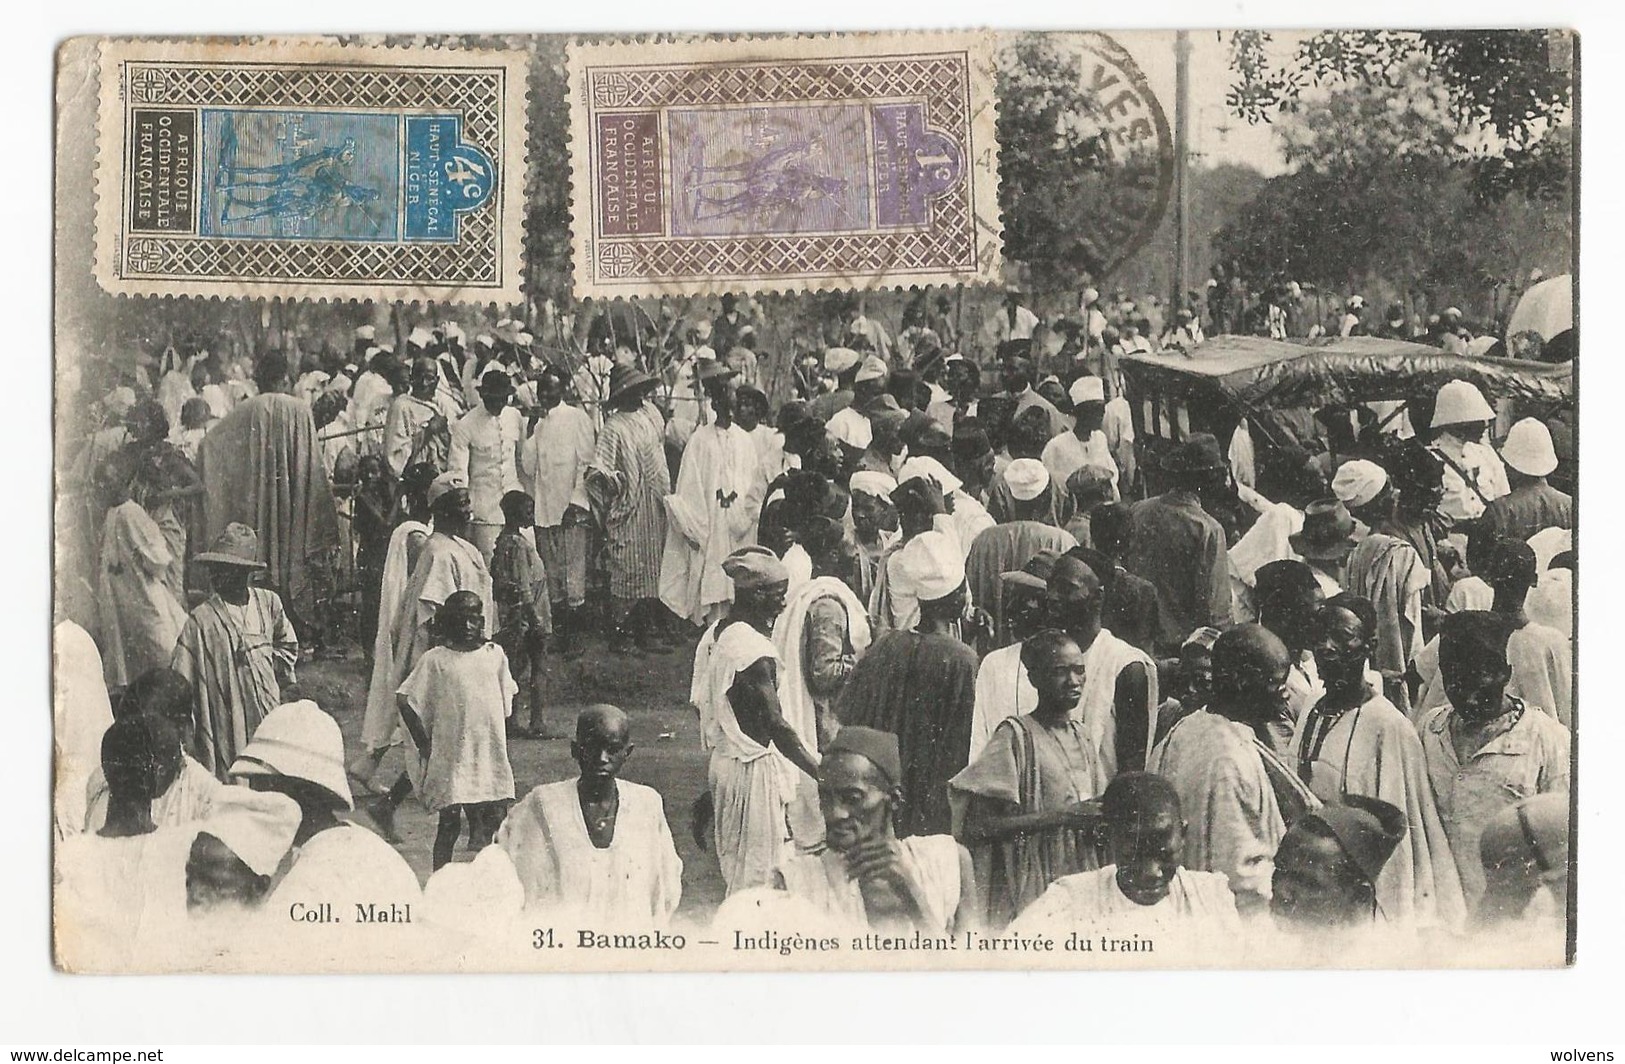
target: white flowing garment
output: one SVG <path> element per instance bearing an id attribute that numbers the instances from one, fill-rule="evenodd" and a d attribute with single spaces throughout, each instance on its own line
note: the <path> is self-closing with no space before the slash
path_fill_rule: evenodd
<path id="1" fill-rule="evenodd" d="M 400 741 L 401 723 L 395 698 L 396 690 L 405 673 L 397 674 L 393 653 L 398 625 L 402 622 L 402 609 L 408 582 L 408 544 L 414 534 L 428 537 L 431 527 L 416 520 L 405 520 L 392 531 L 384 563 L 372 670 L 362 728 L 362 745 L 368 751 L 382 750 Z"/>
<path id="2" fill-rule="evenodd" d="M 526 907 L 543 911 L 557 918 L 577 918 L 594 927 L 659 926 L 667 924 L 680 902 L 682 865 L 675 848 L 659 793 L 650 787 L 616 779 L 619 806 L 611 845 L 601 850 L 592 844 L 581 809 L 577 779 L 539 785 L 509 811 L 494 840 L 510 857 L 524 889 Z"/>
<path id="3" fill-rule="evenodd" d="M 738 674 L 764 658 L 773 662 L 776 674 L 783 669 L 772 641 L 748 624 L 734 621 L 718 637 L 715 625 L 704 634 L 697 648 L 691 699 L 699 710 L 702 743 L 710 752 L 708 776 L 713 801 L 715 848 L 729 894 L 770 884 L 789 840 L 787 809 L 795 790 L 798 770 L 782 753 L 747 736 L 740 727 L 727 694 Z"/>
<path id="4" fill-rule="evenodd" d="M 960 846 L 951 835 L 912 836 L 897 840 L 902 851 L 901 862 L 919 889 L 918 898 L 922 911 L 924 933 L 936 935 L 951 932 L 962 896 Z M 842 856 L 827 850 L 817 854 L 791 854 L 777 871 L 788 893 L 805 902 L 848 929 L 862 930 L 870 927 L 859 883 L 847 875 Z"/>
<path id="5" fill-rule="evenodd" d="M 345 822 L 316 834 L 294 851 L 293 861 L 261 909 L 286 923 L 290 905 L 297 900 L 311 906 L 327 901 L 345 922 L 354 919 L 356 903 L 369 903 L 379 909 L 416 902 L 422 896 L 417 878 L 403 857 L 377 834 L 355 823 Z M 309 927 L 313 932 L 321 933 L 318 925 L 290 925 Z"/>
<path id="6" fill-rule="evenodd" d="M 781 665 L 777 686 L 782 713 L 808 750 L 819 751 L 816 708 L 805 678 L 804 638 L 809 610 L 814 602 L 826 597 L 836 599 L 845 610 L 849 640 L 856 654 L 860 657 L 872 642 L 872 634 L 865 606 L 852 590 L 837 577 L 816 577 L 794 589 L 774 627 L 772 639 Z M 798 846 L 810 846 L 823 838 L 823 821 L 818 809 L 816 781 L 799 771 L 795 776 L 795 793 L 790 809 L 791 832 Z"/>
<path id="7" fill-rule="evenodd" d="M 749 434 L 735 424 L 724 429 L 714 424 L 697 428 L 685 447 L 673 494 L 665 497 L 668 520 L 660 573 L 659 594 L 662 602 L 679 616 L 699 625 L 715 619 L 732 598 L 732 585 L 720 564 L 730 553 L 753 542 L 765 492 L 757 450 Z"/>
<path id="8" fill-rule="evenodd" d="M 61 621 L 53 630 L 53 659 L 55 682 L 54 729 L 56 756 L 54 815 L 55 837 L 60 840 L 81 830 L 86 818 L 88 779 L 100 766 L 100 741 L 113 719 L 103 673 L 103 664 L 93 638 L 73 621 Z"/>
<path id="9" fill-rule="evenodd" d="M 1054 933 L 1068 929 L 1100 925 L 1116 937 L 1125 937 L 1129 932 L 1199 930 L 1215 929 L 1239 933 L 1242 927 L 1227 880 L 1222 874 L 1178 868 L 1164 898 L 1153 905 L 1141 905 L 1126 896 L 1116 882 L 1117 866 L 1113 865 L 1059 878 L 1009 925 L 1008 933 Z"/>

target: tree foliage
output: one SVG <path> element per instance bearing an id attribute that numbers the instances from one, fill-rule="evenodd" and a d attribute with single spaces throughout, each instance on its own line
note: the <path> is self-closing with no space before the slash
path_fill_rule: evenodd
<path id="1" fill-rule="evenodd" d="M 1289 278 L 1337 291 L 1364 290 L 1368 298 L 1403 298 L 1433 306 L 1478 304 L 1486 315 L 1495 312 L 1493 295 L 1537 267 L 1549 273 L 1567 271 L 1572 247 L 1569 128 L 1561 125 L 1531 144 L 1520 159 L 1465 147 L 1452 90 L 1423 55 L 1414 52 L 1407 62 L 1383 67 L 1386 91 L 1377 93 L 1361 81 L 1343 82 L 1326 92 L 1296 99 L 1277 127 L 1283 153 L 1293 170 L 1264 183 L 1256 195 L 1214 238 L 1214 252 L 1253 284 Z M 1528 167 L 1544 168 L 1538 181 L 1530 181 Z"/>
<path id="2" fill-rule="evenodd" d="M 1545 137 L 1570 114 L 1573 86 L 1570 65 L 1574 38 L 1564 30 L 1325 31 L 1302 39 L 1293 57 L 1279 62 L 1269 55 L 1270 33 L 1250 30 L 1231 34 L 1231 66 L 1236 78 L 1227 95 L 1227 103 L 1238 116 L 1254 124 L 1301 112 L 1317 89 L 1361 86 L 1378 98 L 1391 98 L 1416 84 L 1410 73 L 1421 66 L 1429 72 L 1429 95 L 1459 131 L 1483 131 L 1484 137 L 1454 141 L 1449 150 L 1474 170 L 1474 195 L 1491 199 L 1521 191 L 1540 196 L 1550 196 L 1553 184 L 1567 183 L 1566 168 L 1556 166 Z"/>

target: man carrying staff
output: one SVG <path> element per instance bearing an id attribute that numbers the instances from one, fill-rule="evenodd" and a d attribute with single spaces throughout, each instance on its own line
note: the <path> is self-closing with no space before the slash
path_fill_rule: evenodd
<path id="1" fill-rule="evenodd" d="M 632 366 L 620 366 L 611 373 L 608 402 L 609 413 L 598 435 L 596 450 L 587 471 L 586 486 L 604 526 L 613 630 L 609 651 L 625 655 L 633 649 L 634 625 L 640 649 L 660 653 L 672 649 L 657 636 L 649 612 L 659 594 L 661 553 L 665 537 L 665 498 L 670 492 L 670 477 L 661 432 L 643 409 L 645 399 L 656 389 L 658 381 Z M 641 606 L 643 616 L 634 618 Z"/>
<path id="2" fill-rule="evenodd" d="M 206 537 L 210 542 L 221 536 L 229 524 L 240 523 L 254 530 L 263 549 L 269 580 L 296 623 L 313 621 L 317 615 L 315 568 L 339 545 L 336 509 L 310 406 L 287 393 L 290 387 L 288 364 L 282 353 L 270 352 L 261 357 L 254 370 L 259 394 L 238 404 L 208 432 L 199 447 L 198 466 L 204 488 Z"/>
<path id="3" fill-rule="evenodd" d="M 727 614 L 703 635 L 697 648 L 690 698 L 699 711 L 702 743 L 710 752 L 708 779 L 712 798 L 715 848 L 728 893 L 769 885 L 789 838 L 788 810 L 799 771 L 815 777 L 818 765 L 814 735 L 801 736 L 782 713 L 776 686 L 781 663 L 768 634 L 783 608 L 789 573 L 778 557 L 765 547 L 753 546 L 736 551 L 723 561 L 723 569 L 734 583 L 734 600 Z"/>

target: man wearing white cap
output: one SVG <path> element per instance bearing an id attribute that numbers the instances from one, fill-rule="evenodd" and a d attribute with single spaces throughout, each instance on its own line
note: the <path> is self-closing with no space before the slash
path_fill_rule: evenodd
<path id="1" fill-rule="evenodd" d="M 1483 441 L 1486 431 L 1496 415 L 1479 390 L 1468 381 L 1448 381 L 1439 389 L 1431 423 L 1435 434 L 1432 449 L 1445 461 L 1444 496 L 1438 512 L 1459 522 L 1473 520 L 1480 516 L 1488 503 L 1509 493 L 1505 467 L 1493 448 Z"/>
<path id="2" fill-rule="evenodd" d="M 868 448 L 872 440 L 873 429 L 868 411 L 869 404 L 883 392 L 889 375 L 886 364 L 876 356 L 871 355 L 864 359 L 856 371 L 853 380 L 852 401 L 849 405 L 833 413 L 827 422 L 827 432 L 842 444 L 850 462 Z"/>
<path id="3" fill-rule="evenodd" d="M 1422 645 L 1422 598 L 1431 581 L 1430 572 L 1415 548 L 1403 539 L 1374 530 L 1388 525 L 1395 511 L 1395 493 L 1384 468 L 1368 460 L 1357 459 L 1340 466 L 1332 483 L 1333 494 L 1366 529 L 1348 556 L 1342 583 L 1346 591 L 1371 601 L 1378 619 L 1371 657 L 1379 672 L 1401 676 Z"/>
<path id="4" fill-rule="evenodd" d="M 1045 446 L 1041 459 L 1056 484 L 1064 484 L 1074 471 L 1086 465 L 1103 467 L 1111 470 L 1112 500 L 1119 498 L 1118 483 L 1118 469 L 1106 436 L 1102 429 L 1106 403 L 1103 380 L 1094 376 L 1081 376 L 1068 388 L 1073 410 L 1074 425 L 1071 431 L 1056 436 Z"/>
<path id="5" fill-rule="evenodd" d="M 1001 475 L 1013 499 L 1010 518 L 979 533 L 971 544 L 965 560 L 965 564 L 972 601 L 990 610 L 994 618 L 996 631 L 1004 631 L 1000 595 L 1002 574 L 1020 569 L 1035 555 L 1046 549 L 1060 555 L 1078 545 L 1074 537 L 1049 520 L 1054 508 L 1046 494 L 1051 487 L 1048 473 L 1040 461 L 1025 458 L 1013 461 Z"/>
<path id="6" fill-rule="evenodd" d="M 910 800 L 897 819 L 898 835 L 941 835 L 950 828 L 947 782 L 967 764 L 975 698 L 976 654 L 959 635 L 968 602 L 964 565 L 956 541 L 946 533 L 934 530 L 918 533 L 887 560 L 888 582 L 897 599 L 913 603 L 914 624 L 879 636 L 849 677 L 835 709 L 842 725 L 858 725 L 890 732 L 898 736 L 902 760 L 902 778 L 898 781 Z"/>
<path id="7" fill-rule="evenodd" d="M 708 780 L 712 799 L 715 848 L 728 894 L 768 885 L 791 837 L 787 813 L 801 773 L 817 776 L 816 736 L 801 734 L 783 712 L 777 690 L 777 678 L 782 666 L 769 634 L 784 605 L 789 573 L 771 549 L 750 545 L 726 557 L 722 567 L 734 586 L 734 599 L 728 613 L 703 635 L 696 649 L 690 700 L 699 711 L 702 744 L 710 753 Z"/>
<path id="8" fill-rule="evenodd" d="M 964 491 L 962 481 L 951 473 L 936 459 L 928 457 L 911 457 L 904 462 L 898 473 L 899 484 L 918 478 L 924 478 L 933 482 L 940 491 L 946 507 L 945 518 L 946 526 L 956 537 L 963 556 L 980 533 L 996 523 L 993 518 L 981 504 Z"/>
<path id="9" fill-rule="evenodd" d="M 836 389 L 832 392 L 814 398 L 810 404 L 810 413 L 817 419 L 826 423 L 837 413 L 851 405 L 854 400 L 856 374 L 865 360 L 857 351 L 844 347 L 831 347 L 824 353 L 823 366 L 825 373 L 836 380 Z"/>
<path id="10" fill-rule="evenodd" d="M 1558 462 L 1550 432 L 1545 424 L 1533 418 L 1526 418 L 1514 424 L 1501 448 L 1511 490 L 1508 494 L 1489 502 L 1472 535 L 1492 535 L 1525 541 L 1546 528 L 1573 529 L 1573 501 L 1571 496 L 1550 486 L 1546 479 L 1557 467 Z"/>
<path id="11" fill-rule="evenodd" d="M 898 518 L 891 496 L 898 485 L 893 477 L 876 471 L 860 470 L 852 474 L 849 484 L 854 543 L 859 567 L 858 577 L 854 590 L 866 600 L 873 589 L 877 579 L 877 568 L 899 539 Z"/>
<path id="12" fill-rule="evenodd" d="M 355 809 L 343 761 L 343 737 L 335 720 L 310 699 L 281 705 L 267 715 L 231 767 L 230 774 L 244 779 L 252 790 L 286 795 L 299 805 L 300 819 L 292 840 L 294 860 L 267 902 L 269 913 L 304 928 L 317 926 L 291 919 L 295 905 L 315 912 L 323 902 L 344 922 L 360 921 L 362 912 L 400 910 L 421 897 L 417 878 L 403 858 L 378 835 L 357 824 L 339 819 L 339 814 Z"/>
<path id="13" fill-rule="evenodd" d="M 660 571 L 660 599 L 675 615 L 699 627 L 717 620 L 726 609 L 732 591 L 721 566 L 725 557 L 754 539 L 766 486 L 761 474 L 755 446 L 749 435 L 733 421 L 734 371 L 715 359 L 702 365 L 698 378 L 715 415 L 713 422 L 696 428 L 683 451 L 675 485 L 664 501 L 668 518 Z"/>

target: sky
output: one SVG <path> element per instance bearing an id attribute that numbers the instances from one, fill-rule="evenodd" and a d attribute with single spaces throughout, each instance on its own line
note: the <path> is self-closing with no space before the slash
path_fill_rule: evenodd
<path id="1" fill-rule="evenodd" d="M 1270 176 L 1286 169 L 1272 129 L 1268 124 L 1250 125 L 1235 116 L 1223 102 L 1233 77 L 1229 67 L 1229 44 L 1213 30 L 1191 31 L 1191 104 L 1190 125 L 1193 150 L 1203 164 L 1235 163 L 1249 165 Z M 1174 120 L 1175 78 L 1174 33 L 1167 31 L 1120 31 L 1111 34 L 1136 60 L 1155 91 L 1172 127 Z M 1274 31 L 1269 53 L 1279 59 L 1288 58 L 1311 32 Z"/>

